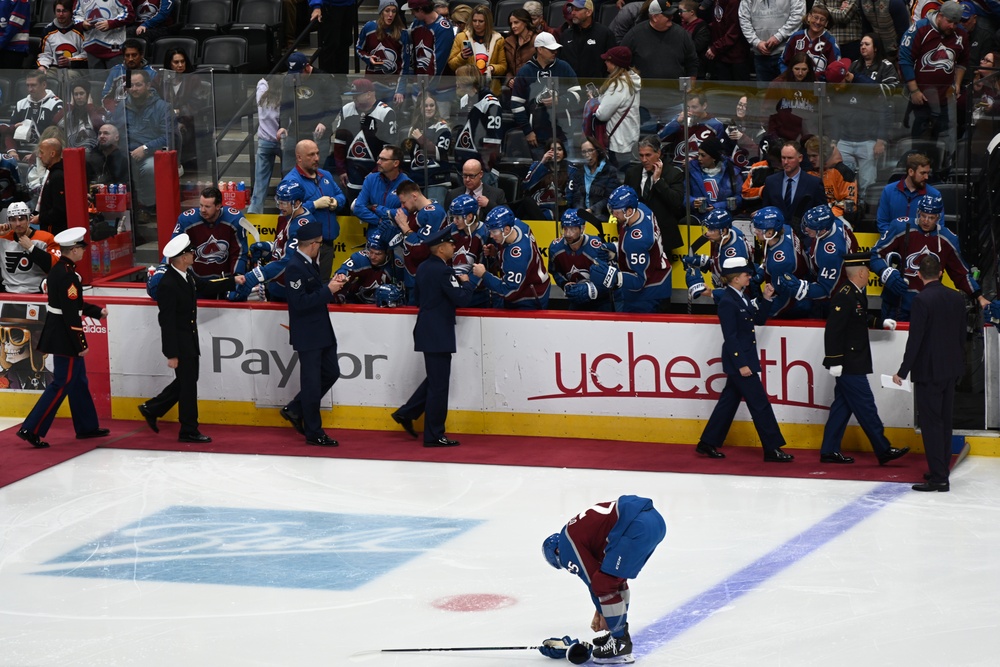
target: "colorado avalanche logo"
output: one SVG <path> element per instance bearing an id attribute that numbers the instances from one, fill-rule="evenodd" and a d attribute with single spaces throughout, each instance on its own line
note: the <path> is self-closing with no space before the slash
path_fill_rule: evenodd
<path id="1" fill-rule="evenodd" d="M 155 15 L 159 8 L 154 4 L 148 0 L 143 0 L 143 1 L 135 4 L 135 10 L 138 17 L 138 22 L 141 23 Z"/>
<path id="2" fill-rule="evenodd" d="M 633 229 L 630 233 L 631 238 L 638 240 L 642 238 L 642 234 L 641 230 L 637 228 L 638 229 Z"/>
<path id="3" fill-rule="evenodd" d="M 929 255 L 940 258 L 928 248 L 924 247 L 919 251 L 908 256 L 906 260 L 906 269 L 905 273 L 908 275 L 916 275 L 919 271 L 919 266 L 920 262 L 925 255 Z"/>
<path id="4" fill-rule="evenodd" d="M 427 164 L 427 161 L 424 154 L 422 150 L 418 148 L 415 148 L 412 156 L 411 163 L 412 168 L 421 168 Z"/>
<path id="5" fill-rule="evenodd" d="M 594 238 L 590 240 L 590 246 L 596 249 L 600 249 L 602 246 L 602 244 L 599 239 L 595 238 Z"/>
<path id="6" fill-rule="evenodd" d="M 824 246 L 824 252 L 828 254 L 834 254 L 836 251 L 836 247 L 835 243 L 831 242 L 827 242 Z"/>
<path id="7" fill-rule="evenodd" d="M 203 263 L 216 264 L 221 264 L 227 261 L 229 257 L 229 242 L 217 240 L 213 235 L 204 243 L 197 247 L 197 259 Z"/>
<path id="8" fill-rule="evenodd" d="M 940 71 L 946 73 L 951 73 L 954 68 L 956 56 L 955 51 L 942 45 L 936 49 L 928 52 L 923 55 L 920 60 L 920 65 L 921 71 L 928 72 Z"/>
<path id="9" fill-rule="evenodd" d="M 463 129 L 463 131 L 458 138 L 457 147 L 465 149 L 474 149 L 474 147 L 471 134 L 467 131 Z"/>
<path id="10" fill-rule="evenodd" d="M 435 74 L 435 54 L 433 49 L 427 43 L 421 43 L 416 46 L 414 51 L 416 62 L 415 68 L 418 73 L 422 73 Z"/>
<path id="11" fill-rule="evenodd" d="M 781 250 L 779 250 L 774 253 L 772 257 L 775 262 L 780 263 L 785 260 L 785 253 Z"/>
<path id="12" fill-rule="evenodd" d="M 518 246 L 513 246 L 510 250 L 510 256 L 513 258 L 519 258 L 522 254 L 522 249 Z"/>
<path id="13" fill-rule="evenodd" d="M 736 256 L 737 254 L 736 249 L 732 247 L 726 249 L 724 254 L 725 254 L 727 258 L 731 258 Z"/>
<path id="14" fill-rule="evenodd" d="M 366 159 L 369 155 L 366 145 L 361 141 L 354 141 L 350 147 L 350 157 L 357 159 Z"/>
<path id="15" fill-rule="evenodd" d="M 373 49 L 370 55 L 382 61 L 381 68 L 383 73 L 392 74 L 398 72 L 398 56 L 395 51 L 387 49 L 383 44 L 379 44 L 375 49 Z"/>

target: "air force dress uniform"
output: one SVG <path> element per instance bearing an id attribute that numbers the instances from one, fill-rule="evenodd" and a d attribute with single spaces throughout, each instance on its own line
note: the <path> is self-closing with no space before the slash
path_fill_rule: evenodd
<path id="1" fill-rule="evenodd" d="M 62 248 L 62 255 L 48 274 L 47 314 L 37 347 L 39 351 L 53 355 L 53 377 L 16 435 L 37 448 L 49 447 L 42 439 L 48 431 L 63 400 L 69 398 L 74 428 L 78 439 L 105 437 L 110 430 L 101 428 L 89 387 L 84 356 L 89 350 L 80 314 L 98 320 L 107 314 L 100 307 L 84 302 L 81 277 L 76 273 L 75 262 L 68 256 L 75 248 L 86 248 L 84 228 L 72 228 L 56 234 L 55 241 Z"/>

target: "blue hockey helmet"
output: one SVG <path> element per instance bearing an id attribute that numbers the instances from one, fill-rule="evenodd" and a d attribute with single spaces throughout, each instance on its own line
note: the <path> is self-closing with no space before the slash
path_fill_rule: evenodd
<path id="1" fill-rule="evenodd" d="M 918 200 L 917 209 L 920 212 L 940 215 L 944 209 L 943 200 L 940 195 L 924 195 Z"/>
<path id="2" fill-rule="evenodd" d="M 366 248 L 383 252 L 387 252 L 389 248 L 389 240 L 380 228 L 373 228 L 369 233 L 366 240 Z"/>
<path id="3" fill-rule="evenodd" d="M 453 199 L 449 206 L 448 213 L 453 216 L 462 216 L 477 212 L 479 207 L 477 200 L 470 195 L 466 194 L 462 194 Z"/>
<path id="4" fill-rule="evenodd" d="M 610 211 L 619 210 L 624 210 L 637 207 L 639 202 L 638 196 L 634 189 L 629 186 L 622 185 L 616 188 L 611 194 L 608 199 L 608 207 Z"/>
<path id="5" fill-rule="evenodd" d="M 586 223 L 575 208 L 569 208 L 563 214 L 561 220 L 561 228 L 572 227 L 584 227 Z"/>
<path id="6" fill-rule="evenodd" d="M 784 224 L 784 217 L 780 209 L 773 206 L 769 206 L 760 209 L 753 214 L 752 221 L 752 225 L 755 229 L 763 231 L 780 231 Z"/>
<path id="7" fill-rule="evenodd" d="M 375 299 L 377 307 L 392 308 L 405 305 L 405 295 L 404 290 L 400 286 L 392 284 L 382 284 L 377 287 L 375 291 Z"/>
<path id="8" fill-rule="evenodd" d="M 726 230 L 731 228 L 733 223 L 733 218 L 729 211 L 725 209 L 714 209 L 706 214 L 701 224 L 707 229 L 712 230 Z"/>
<path id="9" fill-rule="evenodd" d="M 512 227 L 515 225 L 516 217 L 510 208 L 506 206 L 497 206 L 488 213 L 485 220 L 485 225 L 489 231 L 497 230 L 501 230 L 505 227 Z"/>
<path id="10" fill-rule="evenodd" d="M 548 563 L 553 567 L 557 569 L 563 569 L 558 552 L 560 533 L 554 533 L 543 540 L 543 553 Z"/>
<path id="11" fill-rule="evenodd" d="M 302 185 L 297 182 L 292 181 L 280 183 L 277 187 L 275 194 L 275 200 L 280 201 L 288 202 L 295 201 L 304 201 L 306 197 L 305 191 Z"/>
<path id="12" fill-rule="evenodd" d="M 810 229 L 817 232 L 830 230 L 834 226 L 835 217 L 830 206 L 826 204 L 822 204 L 806 211 L 802 218 L 802 225 L 803 229 Z"/>

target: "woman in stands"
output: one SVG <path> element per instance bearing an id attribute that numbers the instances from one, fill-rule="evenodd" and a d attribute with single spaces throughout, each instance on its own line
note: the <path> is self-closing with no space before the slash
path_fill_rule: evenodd
<path id="1" fill-rule="evenodd" d="M 799 140 L 806 132 L 804 125 L 806 120 L 812 120 L 818 110 L 818 100 L 810 85 L 817 80 L 812 58 L 803 52 L 793 54 L 788 68 L 772 81 L 764 97 L 762 117 L 768 118 L 767 132 L 778 134 L 782 139 Z"/>
<path id="2" fill-rule="evenodd" d="M 203 88 L 201 77 L 192 73 L 194 68 L 184 48 L 169 48 L 165 55 L 162 71 L 158 74 L 153 85 L 163 100 L 169 104 L 174 111 L 181 137 L 179 160 L 186 170 L 195 170 L 197 166 L 197 156 L 195 146 L 195 114 L 208 105 L 208 97 L 210 93 Z M 208 133 L 210 128 L 201 128 Z"/>
<path id="3" fill-rule="evenodd" d="M 514 82 L 514 77 L 521 67 L 529 61 L 535 53 L 534 40 L 536 33 L 533 26 L 531 15 L 521 7 L 517 7 L 509 16 L 510 32 L 504 40 L 505 57 L 507 64 L 507 71 L 502 98 L 505 108 L 509 109 L 511 92 Z"/>
<path id="4" fill-rule="evenodd" d="M 261 79 L 257 83 L 256 96 L 258 115 L 257 146 L 255 169 L 251 201 L 247 213 L 259 214 L 263 213 L 264 203 L 273 173 L 275 159 L 280 160 L 282 152 L 280 143 L 283 135 L 279 137 L 280 123 L 280 109 L 282 93 L 280 75 Z"/>
<path id="5" fill-rule="evenodd" d="M 573 176 L 570 191 L 565 194 L 570 207 L 584 209 L 601 217 L 608 215 L 607 200 L 610 195 L 621 183 L 619 172 L 608 157 L 607 152 L 592 138 L 588 137 L 582 142 L 580 151 L 583 158 L 583 163 Z"/>
<path id="6" fill-rule="evenodd" d="M 522 202 L 519 217 L 523 219 L 556 219 L 557 206 L 560 211 L 567 207 L 566 194 L 579 169 L 568 161 L 564 146 L 557 138 L 551 138 L 547 143 L 542 159 L 533 163 L 523 181 L 523 187 L 527 195 Z"/>
<path id="7" fill-rule="evenodd" d="M 394 104 L 401 104 L 404 100 L 403 90 L 406 84 L 400 79 L 389 82 L 385 77 L 397 77 L 409 69 L 409 61 L 411 48 L 409 35 L 400 13 L 397 0 L 380 0 L 377 19 L 367 22 L 360 31 L 356 48 L 358 57 L 365 63 L 367 76 L 375 83 L 379 99 L 385 99 L 391 91 Z"/>
<path id="8" fill-rule="evenodd" d="M 860 58 L 851 64 L 849 71 L 852 75 L 845 80 L 849 82 L 879 84 L 895 88 L 899 86 L 899 78 L 896 64 L 884 55 L 883 43 L 878 35 L 874 33 L 868 33 L 861 38 L 860 45 Z"/>
<path id="9" fill-rule="evenodd" d="M 437 103 L 432 96 L 420 96 L 417 101 L 419 114 L 415 113 L 412 127 L 403 143 L 405 170 L 408 176 L 422 187 L 438 184 L 450 184 L 450 168 L 448 157 L 452 137 L 452 133 L 446 120 L 439 115 Z"/>
<path id="10" fill-rule="evenodd" d="M 609 148 L 612 161 L 621 170 L 627 168 L 634 158 L 633 153 L 639 139 L 640 115 L 640 99 L 641 79 L 639 73 L 632 65 L 632 52 L 628 47 L 618 46 L 610 49 L 602 55 L 609 75 L 599 90 L 599 104 L 595 113 L 597 119 L 606 123 L 609 140 Z"/>
<path id="11" fill-rule="evenodd" d="M 92 104 L 90 99 L 91 89 L 90 81 L 82 79 L 72 79 L 70 103 L 54 116 L 54 123 L 64 128 L 67 137 L 68 147 L 81 147 L 89 149 L 97 145 L 97 133 L 103 122 L 103 109 Z"/>
<path id="12" fill-rule="evenodd" d="M 481 4 L 473 8 L 471 17 L 465 31 L 457 35 L 454 41 L 448 63 L 452 70 L 456 72 L 461 65 L 472 65 L 485 77 L 494 95 L 499 97 L 501 90 L 501 84 L 508 70 L 503 36 L 494 30 L 492 12 L 489 5 Z"/>

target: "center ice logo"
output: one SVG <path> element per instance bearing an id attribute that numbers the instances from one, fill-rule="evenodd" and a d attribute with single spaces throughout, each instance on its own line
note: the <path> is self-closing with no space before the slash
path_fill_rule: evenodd
<path id="1" fill-rule="evenodd" d="M 85 544 L 47 562 L 38 575 L 291 588 L 339 590 L 353 590 L 478 525 L 480 520 L 212 507 L 172 506 Z"/>

